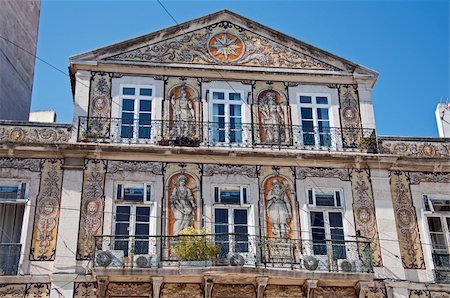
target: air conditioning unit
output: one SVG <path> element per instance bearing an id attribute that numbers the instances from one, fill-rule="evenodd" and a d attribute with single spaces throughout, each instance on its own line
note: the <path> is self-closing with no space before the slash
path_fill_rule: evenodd
<path id="1" fill-rule="evenodd" d="M 303 262 L 303 266 L 308 270 L 313 271 L 317 269 L 319 265 L 319 259 L 314 256 L 310 255 L 306 255 L 302 257 Z"/>
<path id="2" fill-rule="evenodd" d="M 345 259 L 339 259 L 337 260 L 338 266 L 338 270 L 341 272 L 352 272 L 356 271 L 355 268 L 355 266 L 352 261 Z"/>
<path id="3" fill-rule="evenodd" d="M 232 266 L 243 266 L 245 263 L 245 258 L 241 254 L 235 253 L 230 253 L 228 257 L 229 263 Z"/>
<path id="4" fill-rule="evenodd" d="M 133 264 L 135 268 L 148 268 L 155 267 L 157 266 L 156 262 L 155 257 L 150 255 L 144 254 L 138 254 L 133 256 Z"/>
<path id="5" fill-rule="evenodd" d="M 101 250 L 96 252 L 95 257 L 95 262 L 98 267 L 111 268 L 123 268 L 124 264 L 124 251 L 120 250 L 107 250 L 105 251 Z"/>

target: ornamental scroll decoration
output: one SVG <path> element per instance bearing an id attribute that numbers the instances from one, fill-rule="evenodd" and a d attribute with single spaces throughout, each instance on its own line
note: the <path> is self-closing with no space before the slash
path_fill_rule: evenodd
<path id="1" fill-rule="evenodd" d="M 164 283 L 161 291 L 160 298 L 183 298 L 187 297 L 192 298 L 203 298 L 204 296 L 201 284 L 187 283 Z"/>
<path id="2" fill-rule="evenodd" d="M 35 125 L 31 126 L 19 125 L 0 125 L 0 143 L 18 143 L 25 144 L 23 143 L 42 144 L 67 143 L 71 137 L 71 125 L 59 125 L 39 126 Z"/>
<path id="3" fill-rule="evenodd" d="M 258 66 L 320 70 L 339 71 L 343 70 L 321 60 L 327 60 L 327 57 L 314 58 L 305 50 L 300 51 L 292 49 L 272 40 L 228 22 L 222 22 L 152 44 L 109 57 L 108 60 L 165 63 L 206 64 L 215 64 L 245 66 Z"/>
<path id="4" fill-rule="evenodd" d="M 411 186 L 412 185 L 416 185 L 421 183 L 422 182 L 443 183 L 450 183 L 450 173 L 445 173 L 425 172 L 410 172 L 408 173 L 409 177 Z"/>
<path id="5" fill-rule="evenodd" d="M 249 177 L 250 178 L 257 178 L 257 170 L 256 166 L 234 165 L 212 164 L 204 164 L 203 167 L 203 175 L 205 176 L 222 175 L 244 175 Z"/>
<path id="6" fill-rule="evenodd" d="M 401 141 L 386 139 L 379 139 L 378 143 L 381 154 L 392 154 L 404 156 L 424 158 L 450 157 L 450 143 L 446 142 L 436 142 L 414 141 Z"/>
<path id="7" fill-rule="evenodd" d="M 116 173 L 120 171 L 141 172 L 150 172 L 156 175 L 163 175 L 163 166 L 161 162 L 155 162 L 133 161 L 109 161 L 108 164 L 107 173 L 112 174 Z"/>
<path id="8" fill-rule="evenodd" d="M 107 297 L 144 297 L 152 297 L 152 284 L 143 282 L 109 282 L 107 289 Z"/>
<path id="9" fill-rule="evenodd" d="M 349 298 L 357 298 L 356 289 L 352 287 L 341 287 L 329 286 L 325 286 L 323 287 L 317 287 L 315 290 L 315 297 L 326 298 L 344 297 Z"/>
<path id="10" fill-rule="evenodd" d="M 377 223 L 375 215 L 375 210 L 373 194 L 370 178 L 370 173 L 368 169 L 353 169 L 350 174 L 353 199 L 353 207 L 355 222 L 356 233 L 370 241 L 371 257 L 373 266 L 382 267 L 382 262 L 381 251 L 379 239 Z M 362 250 L 367 246 L 359 247 L 361 255 L 362 254 L 366 253 Z"/>
<path id="11" fill-rule="evenodd" d="M 106 166 L 106 161 L 100 160 L 86 160 L 84 168 L 83 177 L 82 193 L 81 204 L 80 221 L 78 237 L 77 259 L 82 260 L 89 259 L 93 256 L 94 250 L 94 236 L 101 234 L 103 223 L 104 197 L 104 189 Z"/>
<path id="12" fill-rule="evenodd" d="M 415 209 L 413 205 L 409 182 L 409 178 L 406 172 L 398 171 L 391 171 L 390 176 L 390 185 L 393 204 L 395 215 L 398 236 L 403 265 L 405 269 L 425 269 L 424 257 L 423 254 Z"/>
<path id="13" fill-rule="evenodd" d="M 97 284 L 94 282 L 75 282 L 74 285 L 74 293 L 73 297 L 76 298 L 84 298 L 97 297 Z"/>
<path id="14" fill-rule="evenodd" d="M 56 247 L 58 222 L 59 222 L 60 206 L 62 188 L 63 170 L 62 168 L 63 160 L 52 160 L 48 159 L 43 162 L 42 167 L 39 192 L 36 203 L 36 211 L 34 219 L 34 224 L 31 248 L 30 256 L 30 260 L 39 261 L 47 261 L 54 260 Z"/>
<path id="15" fill-rule="evenodd" d="M 42 160 L 40 159 L 31 159 L 11 158 L 0 158 L 0 168 L 7 168 L 14 169 L 27 170 L 31 172 L 40 172 L 41 170 L 41 166 Z"/>
<path id="16" fill-rule="evenodd" d="M 231 298 L 235 297 L 246 298 L 256 298 L 256 290 L 254 285 L 248 284 L 214 284 L 212 292 L 212 297 Z"/>
<path id="17" fill-rule="evenodd" d="M 450 293 L 448 292 L 439 291 L 419 290 L 409 290 L 409 297 L 412 298 L 450 298 Z"/>
<path id="18" fill-rule="evenodd" d="M 48 298 L 50 297 L 50 291 L 51 285 L 48 283 L 33 283 L 31 284 L 27 284 L 26 287 L 25 294 L 25 298 L 31 297 Z"/>
<path id="19" fill-rule="evenodd" d="M 268 285 L 265 289 L 264 293 L 264 297 L 267 298 L 301 298 L 305 297 L 302 286 L 286 285 Z"/>
<path id="20" fill-rule="evenodd" d="M 304 179 L 308 177 L 312 177 L 333 178 L 337 178 L 343 181 L 347 181 L 350 180 L 350 177 L 348 169 L 327 168 L 317 167 L 296 167 L 296 178 L 299 179 Z"/>
<path id="21" fill-rule="evenodd" d="M 110 122 L 112 101 L 111 94 L 111 84 L 112 76 L 110 73 L 100 72 L 92 72 L 90 84 L 89 108 L 88 115 L 89 119 L 87 125 L 87 132 L 89 132 L 89 136 L 104 137 L 109 136 L 110 130 Z"/>
<path id="22" fill-rule="evenodd" d="M 344 148 L 359 148 L 363 141 L 363 137 L 361 127 L 361 119 L 357 89 L 356 85 L 340 85 L 339 88 L 340 113 L 342 130 L 342 139 Z"/>

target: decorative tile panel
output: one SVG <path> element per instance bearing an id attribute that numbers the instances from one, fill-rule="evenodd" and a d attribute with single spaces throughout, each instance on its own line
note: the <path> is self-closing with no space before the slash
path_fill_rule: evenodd
<path id="1" fill-rule="evenodd" d="M 378 142 L 380 153 L 385 154 L 390 154 L 413 157 L 426 158 L 446 157 L 450 157 L 450 143 L 446 142 L 433 142 L 409 140 L 398 140 L 386 139 L 380 138 Z"/>
<path id="2" fill-rule="evenodd" d="M 242 298 L 256 298 L 256 291 L 254 285 L 244 284 L 214 284 L 212 292 L 212 298 L 233 298 L 237 297 Z"/>
<path id="3" fill-rule="evenodd" d="M 86 160 L 85 163 L 83 177 L 82 194 L 80 212 L 80 221 L 78 238 L 77 259 L 89 259 L 93 257 L 94 249 L 94 236 L 102 234 L 103 221 L 104 199 L 104 187 L 106 167 L 106 161 L 100 160 Z"/>
<path id="4" fill-rule="evenodd" d="M 268 285 L 265 290 L 264 294 L 264 298 L 301 298 L 305 297 L 302 286 L 298 286 L 276 285 Z"/>
<path id="5" fill-rule="evenodd" d="M 373 265 L 378 267 L 382 266 L 382 261 L 380 244 L 379 240 L 377 223 L 375 213 L 374 199 L 370 177 L 370 173 L 368 169 L 353 169 L 350 174 L 353 198 L 353 207 L 355 222 L 356 233 L 370 241 L 370 245 Z"/>
<path id="6" fill-rule="evenodd" d="M 361 126 L 361 118 L 359 104 L 359 100 L 356 86 L 352 85 L 340 85 L 339 88 L 340 112 L 342 132 L 342 136 L 343 144 L 344 148 L 358 148 L 362 141 Z"/>
<path id="7" fill-rule="evenodd" d="M 52 160 L 48 159 L 43 162 L 42 166 L 39 193 L 36 202 L 36 211 L 34 219 L 34 225 L 30 256 L 30 260 L 45 261 L 54 260 L 56 248 L 58 221 L 59 223 L 60 205 L 62 188 L 63 170 L 62 168 L 63 160 Z"/>
<path id="8" fill-rule="evenodd" d="M 337 178 L 343 181 L 348 181 L 350 178 L 348 169 L 327 168 L 315 167 L 296 167 L 296 178 L 299 179 L 305 179 L 306 177 L 310 177 L 333 178 Z"/>
<path id="9" fill-rule="evenodd" d="M 410 180 L 410 184 L 412 185 L 416 185 L 421 183 L 421 182 L 442 183 L 450 183 L 450 173 L 445 173 L 425 172 L 410 172 L 408 173 Z"/>
<path id="10" fill-rule="evenodd" d="M 322 298 L 334 298 L 339 297 L 352 298 L 356 298 L 357 296 L 355 288 L 349 287 L 317 287 L 315 290 L 315 296 L 313 297 Z"/>
<path id="11" fill-rule="evenodd" d="M 35 283 L 31 284 L 27 284 L 25 295 L 24 297 L 27 298 L 49 298 L 50 296 L 50 292 L 51 284 L 47 283 Z"/>
<path id="12" fill-rule="evenodd" d="M 73 298 L 84 298 L 97 297 L 97 284 L 94 282 L 75 282 L 74 285 L 74 291 Z"/>
<path id="13" fill-rule="evenodd" d="M 8 168 L 13 169 L 28 170 L 32 172 L 40 172 L 41 170 L 41 164 L 42 160 L 40 159 L 31 159 L 11 158 L 0 158 L 0 168 Z"/>
<path id="14" fill-rule="evenodd" d="M 100 72 L 92 72 L 90 84 L 89 106 L 88 115 L 90 118 L 87 124 L 87 129 L 91 135 L 106 136 L 110 134 L 110 121 L 107 120 L 111 117 L 111 108 L 112 104 L 111 91 L 111 80 L 112 76 L 110 73 Z M 80 136 L 83 138 L 86 136 Z"/>
<path id="15" fill-rule="evenodd" d="M 204 296 L 202 288 L 200 284 L 186 283 L 164 283 L 161 292 L 160 297 L 163 298 L 203 298 Z"/>
<path id="16" fill-rule="evenodd" d="M 109 282 L 107 288 L 107 296 L 120 297 L 143 297 L 141 296 L 148 297 L 152 297 L 152 283 L 136 282 Z"/>
<path id="17" fill-rule="evenodd" d="M 6 124 L 0 123 L 0 143 L 19 143 L 23 144 L 27 143 L 36 144 L 44 144 L 67 143 L 71 136 L 71 125 L 52 125 L 44 126 L 35 124 L 33 125 L 22 125 Z"/>
<path id="18" fill-rule="evenodd" d="M 415 209 L 413 205 L 408 176 L 405 172 L 397 171 L 392 171 L 390 174 L 390 183 L 391 193 L 395 215 L 398 236 L 403 265 L 407 269 L 425 269 L 424 258 L 420 238 Z"/>
<path id="19" fill-rule="evenodd" d="M 204 164 L 203 167 L 203 175 L 205 176 L 222 175 L 244 175 L 249 177 L 250 178 L 257 178 L 257 171 L 256 166 L 234 165 L 212 164 Z"/>
<path id="20" fill-rule="evenodd" d="M 429 298 L 429 291 L 425 290 L 409 290 L 409 298 Z"/>
<path id="21" fill-rule="evenodd" d="M 5 284 L 1 283 L 0 286 L 0 297 L 13 298 L 22 298 L 25 296 L 26 284 Z"/>

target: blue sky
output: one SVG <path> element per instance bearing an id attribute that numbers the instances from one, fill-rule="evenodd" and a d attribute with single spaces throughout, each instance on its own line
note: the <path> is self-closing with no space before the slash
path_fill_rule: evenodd
<path id="1" fill-rule="evenodd" d="M 330 52 L 379 72 L 380 76 L 373 92 L 377 130 L 380 135 L 437 136 L 435 108 L 441 97 L 445 99 L 450 96 L 449 1 L 245 1 L 162 1 L 178 22 L 184 22 L 225 8 Z M 68 57 L 84 52 L 174 25 L 174 21 L 168 16 L 156 1 L 73 1 L 41 0 L 41 11 L 37 55 L 67 73 Z M 51 68 L 40 61 L 36 61 L 35 75 L 31 110 L 54 109 L 58 115 L 58 122 L 71 122 L 73 109 L 69 78 Z"/>

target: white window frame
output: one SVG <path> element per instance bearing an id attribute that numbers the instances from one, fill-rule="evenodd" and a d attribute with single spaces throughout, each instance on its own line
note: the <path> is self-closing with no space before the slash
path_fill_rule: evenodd
<path id="1" fill-rule="evenodd" d="M 247 122 L 245 110 L 246 102 L 244 96 L 244 90 L 222 89 L 209 89 L 208 95 L 209 107 L 209 122 L 214 124 L 214 115 L 213 110 L 214 112 L 213 105 L 216 104 L 224 104 L 225 127 L 225 131 L 230 130 L 230 104 L 241 104 L 241 121 L 243 129 L 245 124 Z M 236 93 L 240 94 L 241 100 L 229 100 L 229 93 Z M 222 100 L 213 98 L 213 94 L 216 92 L 224 93 L 224 99 Z M 242 132 L 242 142 L 237 144 L 244 144 L 245 140 L 249 140 L 245 128 Z M 230 140 L 227 131 L 225 137 L 225 142 L 221 142 L 219 143 L 233 144 Z M 212 141 L 212 134 L 210 137 Z"/>
<path id="2" fill-rule="evenodd" d="M 0 203 L 17 204 L 23 204 L 27 202 L 29 197 L 29 183 L 28 181 L 20 180 L 1 180 L 0 182 L 0 186 L 13 187 L 17 186 L 18 188 L 18 197 L 15 199 L 2 199 L 0 193 Z"/>
<path id="3" fill-rule="evenodd" d="M 318 108 L 328 108 L 328 118 L 330 130 L 329 134 L 331 138 L 331 148 L 336 147 L 338 140 L 335 139 L 333 132 L 335 125 L 332 113 L 331 106 L 331 94 L 327 93 L 308 93 L 298 92 L 296 95 L 296 100 L 298 107 L 298 111 L 299 123 L 300 127 L 302 127 L 300 139 L 300 143 L 303 144 L 303 130 L 301 108 L 310 108 L 312 109 L 314 137 L 315 141 L 315 145 L 306 145 L 304 146 L 321 147 L 329 147 L 327 146 L 321 146 L 320 143 L 319 131 L 317 130 L 319 125 L 319 121 L 317 113 Z M 308 96 L 312 98 L 312 103 L 300 103 L 300 96 Z M 316 104 L 316 97 L 326 97 L 328 104 Z M 309 119 L 305 119 L 308 121 Z"/>
<path id="4" fill-rule="evenodd" d="M 247 185 L 242 185 L 222 184 L 213 184 L 212 186 L 213 192 L 212 190 L 213 198 L 213 205 L 230 206 L 241 206 L 250 207 L 250 204 L 248 203 L 249 199 L 249 186 Z M 240 203 L 238 204 L 229 204 L 220 202 L 220 198 L 221 190 L 221 189 L 225 188 L 231 188 L 235 189 L 239 188 L 240 192 Z M 215 191 L 217 187 L 218 189 L 218 202 L 215 201 L 215 196 L 216 192 Z M 246 198 L 244 198 L 244 188 L 246 191 Z"/>
<path id="5" fill-rule="evenodd" d="M 123 182 L 124 181 L 120 181 L 116 183 L 114 200 L 117 202 L 129 204 L 129 203 L 138 204 L 151 204 L 154 200 L 153 201 L 154 190 L 153 183 L 141 182 L 131 182 L 127 181 Z M 135 186 L 137 185 L 143 185 L 144 193 L 144 195 L 143 202 L 127 201 L 123 199 L 124 197 L 124 191 L 126 187 L 124 186 Z M 119 185 L 122 185 L 121 190 L 121 197 L 120 201 L 117 197 L 117 194 L 119 190 Z M 147 189 L 148 185 L 150 188 L 150 198 L 148 198 Z"/>
<path id="6" fill-rule="evenodd" d="M 154 118 L 155 86 L 151 85 L 129 84 L 120 84 L 119 95 L 120 106 L 119 113 L 120 123 L 119 130 L 117 135 L 119 139 L 127 140 L 129 139 L 135 142 L 139 142 L 139 140 L 146 141 L 154 138 L 156 132 L 154 126 L 152 122 Z M 133 138 L 122 138 L 121 134 L 122 132 L 122 112 L 126 112 L 129 113 L 129 111 L 123 111 L 123 99 L 134 99 L 133 134 Z M 150 114 L 150 138 L 139 138 L 139 113 L 140 115 L 139 107 L 140 99 L 145 100 L 151 100 L 151 113 L 143 112 Z M 141 89 L 152 89 L 152 96 L 143 96 L 139 94 L 141 92 L 137 92 Z M 123 88 L 135 88 L 135 95 L 123 95 Z"/>

